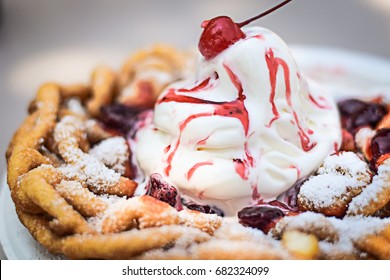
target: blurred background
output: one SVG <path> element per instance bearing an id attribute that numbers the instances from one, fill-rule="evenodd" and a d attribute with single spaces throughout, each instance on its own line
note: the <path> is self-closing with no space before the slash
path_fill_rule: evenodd
<path id="1" fill-rule="evenodd" d="M 116 69 L 131 51 L 158 42 L 165 42 L 184 48 L 195 46 L 201 33 L 200 23 L 205 19 L 209 19 L 218 15 L 228 15 L 240 22 L 280 2 L 273 0 L 208 0 L 186 1 L 176 0 L 154 1 L 150 0 L 134 1 L 116 0 L 104 1 L 98 0 L 68 1 L 50 0 L 0 0 L 0 117 L 1 121 L 0 158 L 0 169 L 3 174 L 5 167 L 4 153 L 12 135 L 26 115 L 27 104 L 34 96 L 39 84 L 46 81 L 57 81 L 65 83 L 87 81 L 91 70 L 96 64 L 105 63 Z M 379 56 L 386 60 L 390 60 L 390 0 L 295 0 L 284 8 L 260 20 L 256 24 L 266 27 L 276 32 L 290 44 L 298 43 L 313 46 L 328 46 L 363 52 Z"/>

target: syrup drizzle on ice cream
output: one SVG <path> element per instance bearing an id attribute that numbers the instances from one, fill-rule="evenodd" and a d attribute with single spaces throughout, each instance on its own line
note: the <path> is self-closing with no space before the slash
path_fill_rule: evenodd
<path id="1" fill-rule="evenodd" d="M 291 97 L 290 72 L 288 65 L 283 59 L 274 56 L 272 49 L 270 49 L 266 54 L 265 58 L 268 66 L 271 86 L 270 98 L 269 98 L 274 116 L 268 125 L 270 128 L 274 121 L 280 118 L 280 115 L 277 108 L 275 104 L 275 99 L 276 79 L 278 71 L 279 66 L 281 66 L 283 70 L 286 90 L 285 93 L 286 100 L 293 113 L 295 123 L 296 123 L 299 131 L 298 134 L 300 138 L 302 147 L 306 151 L 310 150 L 317 144 L 310 141 L 309 134 L 313 134 L 312 130 L 308 129 L 305 131 L 302 126 L 298 118 L 297 112 L 293 108 Z"/>
<path id="2" fill-rule="evenodd" d="M 171 146 L 167 153 L 167 165 L 164 171 L 165 175 L 168 177 L 171 169 L 171 164 L 181 140 L 181 134 L 190 122 L 197 118 L 204 117 L 217 116 L 237 118 L 243 125 L 246 135 L 248 134 L 249 124 L 248 113 L 244 104 L 245 96 L 243 92 L 242 84 L 238 78 L 228 66 L 224 64 L 225 69 L 238 92 L 238 96 L 236 100 L 219 102 L 201 99 L 199 98 L 176 94 L 176 91 L 174 88 L 169 89 L 167 95 L 157 102 L 159 104 L 166 102 L 201 104 L 211 104 L 214 108 L 214 112 L 210 113 L 205 113 L 195 114 L 190 116 L 180 124 L 180 134 L 174 146 Z M 191 90 L 185 89 L 178 89 L 177 91 L 183 93 L 197 92 L 203 89 L 210 89 L 211 87 L 209 84 L 211 78 L 208 78 L 195 87 Z"/>

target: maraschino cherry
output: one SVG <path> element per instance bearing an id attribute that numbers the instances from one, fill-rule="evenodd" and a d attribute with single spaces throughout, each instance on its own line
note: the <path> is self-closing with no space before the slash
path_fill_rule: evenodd
<path id="1" fill-rule="evenodd" d="M 245 33 L 240 28 L 244 26 L 255 20 L 264 16 L 276 10 L 285 5 L 292 0 L 286 0 L 274 7 L 260 14 L 245 21 L 240 23 L 236 23 L 230 18 L 226 16 L 219 16 L 214 18 L 210 20 L 204 21 L 201 26 L 204 28 L 198 46 L 199 50 L 206 60 L 212 59 L 237 41 L 246 37 Z"/>

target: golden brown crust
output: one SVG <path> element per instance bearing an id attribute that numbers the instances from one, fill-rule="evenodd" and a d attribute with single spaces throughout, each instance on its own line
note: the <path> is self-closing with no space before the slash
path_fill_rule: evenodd
<path id="1" fill-rule="evenodd" d="M 47 175 L 47 171 L 43 169 L 38 168 L 31 171 L 22 178 L 20 182 L 20 186 L 21 192 L 25 194 L 26 199 L 23 203 L 23 211 L 30 212 L 35 214 L 46 213 L 58 220 L 59 224 L 75 233 L 93 232 L 90 228 L 83 217 L 56 192 L 50 181 L 45 179 Z"/>
<path id="2" fill-rule="evenodd" d="M 142 253 L 157 248 L 161 248 L 173 242 L 189 233 L 189 229 L 176 225 L 160 227 L 153 227 L 140 230 L 134 229 L 120 233 L 110 234 L 85 235 L 79 236 L 71 236 L 63 240 L 63 245 L 62 249 L 65 255 L 74 259 L 128 259 L 133 258 Z M 204 240 L 205 236 L 199 231 L 197 231 L 198 241 Z M 191 230 L 193 235 L 194 230 Z"/>
<path id="3" fill-rule="evenodd" d="M 119 102 L 131 106 L 149 108 L 153 108 L 154 104 L 162 90 L 169 84 L 177 80 L 182 77 L 182 73 L 188 70 L 189 55 L 183 52 L 179 52 L 174 48 L 163 44 L 156 45 L 149 49 L 138 52 L 129 58 L 123 66 L 119 75 L 119 85 L 121 92 L 118 98 Z"/>
<path id="4" fill-rule="evenodd" d="M 107 213 L 108 215 L 103 219 L 102 230 L 103 233 L 121 232 L 130 228 L 134 220 L 137 222 L 138 228 L 142 229 L 143 228 L 156 227 L 164 225 L 178 224 L 179 218 L 176 210 L 166 203 L 156 200 L 149 196 L 142 196 L 138 197 L 134 197 L 128 200 L 125 200 L 113 206 L 113 209 Z"/>
<path id="5" fill-rule="evenodd" d="M 66 181 L 64 180 L 57 184 L 55 190 L 71 205 L 82 215 L 85 217 L 91 217 L 100 215 L 107 209 L 107 204 L 102 199 L 91 192 L 86 188 L 82 186 L 81 182 L 73 181 Z"/>
<path id="6" fill-rule="evenodd" d="M 369 253 L 374 256 L 380 259 L 385 260 L 389 260 L 390 258 L 390 239 L 386 238 L 382 236 L 370 235 L 360 239 L 355 242 L 356 246 L 362 250 Z"/>
<path id="7" fill-rule="evenodd" d="M 116 135 L 117 134 L 115 134 L 104 129 L 102 125 L 98 122 L 93 119 L 88 121 L 86 124 L 86 131 L 87 137 L 89 141 L 91 144 L 95 144 L 103 140 L 107 139 Z"/>
<path id="8" fill-rule="evenodd" d="M 181 68 L 185 65 L 185 61 L 182 53 L 178 52 L 175 48 L 166 45 L 160 44 L 162 45 L 155 45 L 149 49 L 143 50 L 138 52 L 133 55 L 126 61 L 121 70 L 119 81 L 121 87 L 123 88 L 133 81 L 134 77 L 139 69 L 144 71 L 148 69 L 158 69 L 163 71 L 172 72 L 180 72 L 184 69 Z"/>
<path id="9" fill-rule="evenodd" d="M 84 101 L 85 100 L 90 97 L 91 93 L 91 88 L 89 85 L 79 84 L 75 84 L 73 85 L 61 85 L 61 95 L 63 99 L 76 98 L 77 98 Z"/>
<path id="10" fill-rule="evenodd" d="M 16 153 L 26 149 L 37 149 L 45 139 L 49 134 L 50 131 L 54 128 L 55 124 L 60 101 L 60 88 L 54 84 L 43 84 L 38 91 L 35 101 L 37 107 L 27 118 L 15 134 L 7 151 L 7 157 L 11 162 L 13 164 L 11 157 L 12 153 Z"/>
<path id="11" fill-rule="evenodd" d="M 303 196 L 298 196 L 298 205 L 300 210 L 305 211 L 311 211 L 315 212 L 322 213 L 327 216 L 342 217 L 347 213 L 348 206 L 352 199 L 358 195 L 363 191 L 363 187 L 357 188 L 351 188 L 347 187 L 347 192 L 340 195 L 334 197 L 335 201 L 333 204 L 325 207 L 316 206 L 308 200 Z"/>
<path id="12" fill-rule="evenodd" d="M 99 66 L 93 71 L 91 80 L 92 88 L 92 97 L 87 103 L 87 108 L 89 113 L 94 117 L 98 117 L 100 114 L 100 110 L 102 106 L 106 105 L 111 104 L 115 94 L 117 85 L 116 74 L 109 68 L 105 66 Z"/>
<path id="13" fill-rule="evenodd" d="M 191 210 L 183 210 L 179 212 L 180 222 L 181 224 L 194 227 L 199 229 L 210 234 L 211 235 L 213 234 L 215 230 L 219 228 L 222 222 L 222 219 L 216 215 L 206 214 L 197 211 Z"/>
<path id="14" fill-rule="evenodd" d="M 378 174 L 373 177 L 372 183 L 367 186 L 362 192 L 351 201 L 347 214 L 353 216 L 358 215 L 369 216 L 373 215 L 377 212 L 386 207 L 390 202 L 390 159 L 381 164 L 378 170 Z"/>

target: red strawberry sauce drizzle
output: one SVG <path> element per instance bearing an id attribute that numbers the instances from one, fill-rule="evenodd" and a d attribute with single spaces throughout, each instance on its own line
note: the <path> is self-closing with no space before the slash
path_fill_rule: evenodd
<path id="1" fill-rule="evenodd" d="M 167 165 L 164 171 L 168 177 L 172 168 L 171 164 L 173 159 L 180 144 L 181 136 L 182 132 L 191 121 L 200 117 L 217 116 L 232 117 L 236 118 L 242 123 L 246 136 L 248 136 L 249 126 L 249 119 L 248 112 L 244 104 L 245 96 L 243 92 L 243 88 L 241 82 L 235 73 L 225 64 L 223 65 L 231 81 L 239 93 L 237 99 L 232 101 L 220 102 L 202 99 L 190 96 L 178 95 L 173 88 L 169 89 L 167 94 L 157 102 L 160 104 L 166 102 L 188 103 L 197 104 L 208 104 L 214 106 L 214 112 L 210 113 L 202 113 L 193 115 L 184 120 L 179 126 L 180 134 L 176 142 L 167 152 Z M 266 62 L 269 70 L 269 75 L 271 86 L 270 101 L 274 116 L 267 126 L 270 127 L 274 121 L 281 117 L 275 105 L 276 78 L 279 65 L 283 68 L 286 91 L 286 99 L 287 103 L 292 110 L 293 116 L 298 129 L 298 134 L 300 138 L 302 147 L 305 152 L 310 151 L 317 143 L 311 143 L 309 135 L 313 134 L 312 130 L 308 129 L 305 131 L 301 125 L 297 114 L 293 107 L 291 99 L 290 71 L 286 62 L 282 59 L 275 56 L 271 48 L 265 55 Z M 246 141 L 245 146 L 245 160 L 237 159 L 233 160 L 237 174 L 245 180 L 249 177 L 247 168 L 254 165 L 254 161 L 248 150 L 248 144 Z M 193 93 L 212 88 L 211 78 L 209 77 L 191 89 L 178 89 L 177 92 L 188 93 Z M 309 99 L 319 107 L 325 109 L 328 104 L 319 104 L 310 94 Z M 204 145 L 208 137 L 200 141 Z M 215 79 L 219 79 L 218 74 L 215 73 Z"/>
<path id="2" fill-rule="evenodd" d="M 336 142 L 334 142 L 334 153 L 337 155 L 338 154 L 340 149 L 339 148 L 339 144 Z"/>
<path id="3" fill-rule="evenodd" d="M 242 101 L 246 99 L 245 95 L 243 95 L 243 90 L 242 85 L 239 79 L 235 73 L 225 64 L 223 64 L 224 68 L 228 74 L 229 77 L 233 84 L 236 88 L 238 91 L 238 100 Z M 247 130 L 246 131 L 247 133 Z"/>
<path id="4" fill-rule="evenodd" d="M 249 151 L 248 144 L 248 142 L 245 142 L 244 147 L 245 151 L 246 159 L 250 166 L 253 167 L 254 165 L 254 160 L 252 156 Z"/>
<path id="5" fill-rule="evenodd" d="M 280 64 L 276 62 L 281 59 L 276 59 L 275 60 L 274 55 L 272 50 L 270 50 L 266 53 L 265 58 L 269 72 L 269 77 L 271 85 L 271 92 L 269 98 L 269 102 L 271 103 L 272 109 L 274 116 L 268 125 L 269 128 L 275 120 L 279 119 L 280 115 L 276 107 L 274 99 L 275 99 L 276 87 L 276 81 L 277 69 L 279 65 Z M 286 82 L 286 92 L 287 90 L 287 80 Z M 288 81 L 288 87 L 289 85 L 289 79 Z"/>
<path id="6" fill-rule="evenodd" d="M 251 186 L 252 190 L 252 200 L 255 201 L 259 200 L 261 197 L 260 193 L 258 191 L 257 185 L 253 185 Z"/>
<path id="7" fill-rule="evenodd" d="M 236 100 L 219 102 L 216 101 L 206 100 L 194 97 L 177 94 L 175 89 L 172 88 L 168 90 L 167 94 L 156 103 L 159 104 L 169 102 L 200 104 L 204 104 L 213 105 L 214 111 L 210 113 L 201 113 L 190 116 L 179 124 L 180 133 L 178 139 L 175 144 L 171 146 L 167 153 L 167 165 L 164 171 L 165 175 L 169 176 L 172 167 L 171 164 L 173 159 L 180 144 L 182 132 L 192 120 L 202 117 L 215 116 L 231 117 L 236 118 L 240 121 L 244 129 L 246 137 L 248 135 L 249 127 L 249 115 L 244 103 L 245 98 L 242 85 L 236 74 L 224 63 L 224 67 L 231 81 L 237 90 L 238 92 L 238 96 Z M 193 91 L 186 89 L 179 89 L 178 92 L 194 92 L 213 87 L 209 85 L 210 79 L 206 79 L 197 86 L 192 89 Z M 247 142 L 245 145 L 245 153 L 247 158 L 245 161 L 246 165 L 248 164 L 253 165 L 253 158 L 250 154 L 247 147 Z M 219 79 L 218 75 L 216 75 L 216 79 Z M 242 175 L 241 170 L 239 175 Z"/>
<path id="8" fill-rule="evenodd" d="M 260 40 L 264 40 L 265 39 L 263 35 L 259 34 L 253 36 L 250 38 L 254 38 Z"/>
<path id="9" fill-rule="evenodd" d="M 295 169 L 297 173 L 297 178 L 298 180 L 301 176 L 301 170 L 299 169 L 300 168 L 294 165 L 290 165 L 292 166 L 288 166 L 290 167 L 288 168 Z"/>
<path id="10" fill-rule="evenodd" d="M 189 170 L 186 176 L 188 181 L 189 180 L 190 180 L 194 173 L 199 167 L 207 165 L 213 165 L 213 162 L 211 161 L 207 161 L 205 162 L 201 162 L 197 163 L 189 169 Z"/>
<path id="11" fill-rule="evenodd" d="M 210 85 L 210 77 L 208 77 L 208 78 L 199 84 L 194 87 L 190 89 L 182 88 L 177 91 L 179 92 L 195 92 L 203 90 L 208 86 Z"/>
<path id="12" fill-rule="evenodd" d="M 171 148 L 168 152 L 167 163 L 166 169 L 165 167 L 164 172 L 167 175 L 165 176 L 169 176 L 171 168 L 172 168 L 171 163 L 173 159 L 180 144 L 181 139 L 181 135 L 183 131 L 188 124 L 190 122 L 194 119 L 201 117 L 213 116 L 212 115 L 214 114 L 210 113 L 199 113 L 201 114 L 190 115 L 192 116 L 188 117 L 185 121 L 181 123 L 179 127 L 180 131 L 180 134 L 173 148 L 173 151 Z"/>
<path id="13" fill-rule="evenodd" d="M 239 159 L 233 159 L 233 161 L 235 168 L 236 173 L 244 180 L 247 180 L 248 178 L 248 171 L 246 165 L 246 164 L 243 160 Z"/>
<path id="14" fill-rule="evenodd" d="M 208 142 L 207 141 L 211 135 L 209 135 L 203 139 L 199 140 L 197 143 L 197 145 L 204 145 Z"/>
<path id="15" fill-rule="evenodd" d="M 183 88 L 178 90 L 178 92 L 189 93 L 193 93 L 201 91 L 206 89 L 211 88 L 210 79 L 210 77 L 209 77 L 194 87 L 190 89 L 187 89 Z"/>
<path id="16" fill-rule="evenodd" d="M 313 134 L 313 131 L 308 128 L 306 132 L 302 127 L 297 114 L 293 107 L 291 99 L 290 71 L 287 63 L 281 58 L 275 57 L 272 49 L 269 49 L 266 53 L 265 58 L 269 71 L 269 75 L 271 86 L 271 91 L 269 100 L 271 104 L 274 116 L 268 125 L 269 128 L 274 121 L 280 118 L 280 115 L 277 109 L 275 104 L 276 84 L 276 78 L 279 66 L 283 67 L 284 76 L 286 91 L 285 95 L 287 103 L 293 112 L 293 116 L 298 128 L 298 134 L 300 138 L 301 142 L 302 149 L 307 152 L 311 150 L 317 143 L 311 143 L 308 134 Z"/>
<path id="17" fill-rule="evenodd" d="M 309 100 L 316 106 L 321 109 L 325 109 L 329 110 L 333 108 L 328 104 L 327 103 L 327 102 L 325 98 L 320 96 L 319 98 L 318 96 L 318 100 L 315 100 L 313 96 L 310 93 L 309 96 Z"/>

